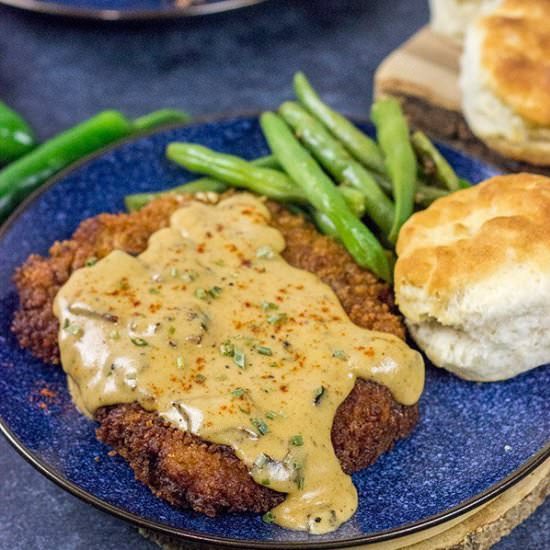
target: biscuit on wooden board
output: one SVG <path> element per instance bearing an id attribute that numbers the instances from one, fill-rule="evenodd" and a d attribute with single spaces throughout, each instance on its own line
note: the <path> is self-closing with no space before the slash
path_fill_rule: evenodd
<path id="1" fill-rule="evenodd" d="M 550 175 L 550 167 L 537 166 L 508 158 L 491 149 L 472 133 L 461 112 L 461 95 L 459 85 L 459 66 L 462 49 L 457 42 L 434 32 L 430 27 L 424 27 L 392 53 L 380 64 L 375 75 L 375 96 L 391 95 L 399 98 L 412 126 L 428 133 L 431 137 L 442 141 L 453 147 L 483 160 L 505 171 L 515 172 L 526 171 Z"/>

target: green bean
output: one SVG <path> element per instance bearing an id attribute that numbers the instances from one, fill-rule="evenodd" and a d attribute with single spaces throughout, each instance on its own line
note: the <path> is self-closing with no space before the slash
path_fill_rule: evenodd
<path id="1" fill-rule="evenodd" d="M 415 203 L 420 206 L 424 208 L 428 207 L 430 204 L 439 198 L 444 197 L 449 195 L 449 192 L 446 190 L 434 187 L 424 185 L 422 186 L 418 186 L 415 195 Z"/>
<path id="2" fill-rule="evenodd" d="M 33 131 L 24 119 L 16 112 L 4 103 L 0 101 L 0 165 L 12 162 L 30 151 L 35 145 L 35 137 Z"/>
<path id="3" fill-rule="evenodd" d="M 293 130 L 299 139 L 326 170 L 339 182 L 345 182 L 362 193 L 365 200 L 365 209 L 366 213 L 386 235 L 390 232 L 394 215 L 394 207 L 392 202 L 380 188 L 373 176 L 358 162 L 354 159 L 340 143 L 330 135 L 323 125 L 314 118 L 298 104 L 293 102 L 285 102 L 279 109 L 280 114 Z"/>
<path id="4" fill-rule="evenodd" d="M 331 220 L 325 213 L 318 211 L 314 209 L 311 209 L 310 214 L 314 221 L 318 229 L 324 234 L 338 240 L 338 235 L 337 230 L 335 226 Z"/>
<path id="5" fill-rule="evenodd" d="M 221 193 L 227 189 L 227 185 L 217 180 L 210 178 L 202 178 L 197 180 L 177 186 L 171 189 L 159 192 L 140 193 L 136 194 L 128 195 L 124 198 L 126 208 L 130 211 L 135 211 L 140 209 L 153 200 L 167 194 L 188 193 L 192 193 L 202 191 L 211 191 Z M 273 156 L 265 156 L 254 160 L 251 163 L 259 167 L 277 168 L 278 164 Z"/>
<path id="6" fill-rule="evenodd" d="M 301 204 L 307 204 L 308 200 L 304 192 L 296 186 L 282 172 L 268 168 L 259 168 L 250 163 L 236 156 L 215 152 L 205 147 L 196 144 L 175 142 L 169 144 L 166 150 L 167 157 L 189 170 L 218 179 L 233 186 L 242 187 L 260 195 L 264 195 L 282 202 L 295 202 Z"/>
<path id="7" fill-rule="evenodd" d="M 167 149 L 167 157 L 190 170 L 213 177 L 231 186 L 242 188 L 278 201 L 288 203 L 292 202 L 304 205 L 309 203 L 307 196 L 286 174 L 274 169 L 259 167 L 238 157 L 216 152 L 199 145 L 187 143 L 170 143 Z M 360 193 L 352 189 L 347 189 L 341 193 L 352 210 L 358 217 L 364 213 L 364 200 Z M 262 159 L 264 164 L 272 160 Z"/>
<path id="8" fill-rule="evenodd" d="M 321 100 L 303 73 L 299 72 L 294 77 L 294 89 L 299 102 L 337 138 L 341 141 L 352 155 L 370 169 L 378 173 L 384 173 L 384 166 L 383 157 L 376 142 L 361 131 L 346 118 L 333 110 Z"/>
<path id="9" fill-rule="evenodd" d="M 175 109 L 167 109 L 169 108 L 155 111 L 137 118 L 133 120 L 133 125 L 136 130 L 140 131 L 144 131 L 155 128 L 172 124 L 181 124 L 188 123 L 191 119 L 190 115 L 183 111 Z"/>
<path id="10" fill-rule="evenodd" d="M 45 142 L 29 153 L 0 171 L 0 196 L 2 200 L 0 207 L 0 222 L 4 219 L 15 206 L 27 195 L 42 184 L 47 179 L 71 163 L 90 153 L 95 151 L 108 144 L 128 135 L 132 132 L 132 124 L 121 114 L 115 111 L 105 111 Z"/>
<path id="11" fill-rule="evenodd" d="M 361 192 L 351 187 L 345 185 L 341 185 L 337 187 L 338 191 L 343 197 L 351 210 L 357 218 L 361 218 L 365 215 L 366 209 L 366 202 L 364 197 Z"/>
<path id="12" fill-rule="evenodd" d="M 392 243 L 396 242 L 400 228 L 413 212 L 416 183 L 417 164 L 415 155 L 410 142 L 408 126 L 398 101 L 392 98 L 377 100 L 373 105 L 371 116 L 376 126 L 379 144 L 385 156 L 385 166 L 392 182 L 395 213 L 389 239 Z"/>
<path id="13" fill-rule="evenodd" d="M 460 188 L 460 185 L 458 177 L 448 162 L 441 154 L 424 132 L 420 131 L 415 131 L 411 137 L 411 142 L 417 153 L 420 157 L 424 157 L 432 161 L 434 166 L 436 179 L 448 189 L 454 191 Z"/>
<path id="14" fill-rule="evenodd" d="M 269 112 L 262 114 L 260 121 L 262 129 L 271 149 L 283 168 L 297 185 L 303 190 L 316 210 L 326 214 L 335 227 L 338 237 L 359 265 L 371 269 L 376 275 L 389 282 L 392 275 L 384 250 L 376 238 L 361 221 L 356 218 L 332 182 L 313 158 L 298 142 L 285 122 L 276 114 Z"/>

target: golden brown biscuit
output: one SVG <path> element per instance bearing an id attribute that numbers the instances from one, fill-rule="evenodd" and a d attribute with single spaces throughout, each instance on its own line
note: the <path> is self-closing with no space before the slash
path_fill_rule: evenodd
<path id="1" fill-rule="evenodd" d="M 529 174 L 518 174 L 493 178 L 479 185 L 438 200 L 427 209 L 414 215 L 402 228 L 397 245 L 398 260 L 395 271 L 396 300 L 416 341 L 436 365 L 446 368 L 465 378 L 476 380 L 501 380 L 550 361 L 550 178 Z"/>
<path id="2" fill-rule="evenodd" d="M 509 157 L 541 165 L 550 165 L 550 0 L 504 0 L 494 11 L 475 20 L 467 33 L 462 64 L 461 86 L 463 93 L 463 108 L 465 116 L 474 133 L 491 147 Z"/>

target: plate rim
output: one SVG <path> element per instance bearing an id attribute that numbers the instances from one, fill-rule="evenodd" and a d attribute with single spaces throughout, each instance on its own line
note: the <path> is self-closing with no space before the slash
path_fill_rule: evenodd
<path id="1" fill-rule="evenodd" d="M 348 548 L 393 540 L 424 531 L 459 517 L 468 512 L 483 505 L 518 483 L 550 457 L 550 442 L 509 475 L 493 484 L 485 490 L 451 508 L 418 521 L 368 535 L 362 535 L 337 541 L 317 541 L 313 540 L 294 542 L 253 540 L 249 539 L 229 539 L 189 529 L 171 527 L 142 517 L 105 501 L 66 478 L 56 468 L 44 461 L 27 448 L 13 432 L 4 419 L 0 417 L 0 432 L 22 457 L 44 476 L 55 484 L 79 499 L 101 510 L 132 524 L 159 532 L 184 540 L 201 543 L 208 543 L 228 548 L 301 550 L 305 548 L 326 549 Z M 190 124 L 172 124 L 120 139 L 92 153 L 73 163 L 48 180 L 23 201 L 0 227 L 0 242 L 22 213 L 44 193 L 74 171 L 105 154 L 122 146 L 172 129 L 192 127 L 233 120 L 258 118 L 258 113 L 245 113 L 241 112 L 199 117 Z M 462 152 L 437 140 L 435 143 L 484 165 L 494 168 L 492 165 Z M 351 118 L 354 123 L 365 124 L 369 121 L 353 115 Z"/>
<path id="2" fill-rule="evenodd" d="M 108 9 L 100 9 L 68 6 L 57 1 L 29 0 L 0 0 L 0 4 L 24 11 L 54 16 L 58 16 L 83 20 L 95 20 L 115 22 L 120 21 L 138 21 L 172 19 L 202 16 L 207 15 L 226 12 L 263 3 L 267 0 L 219 0 L 214 4 L 198 4 L 180 8 L 176 7 L 160 11 L 152 9 L 124 10 Z"/>

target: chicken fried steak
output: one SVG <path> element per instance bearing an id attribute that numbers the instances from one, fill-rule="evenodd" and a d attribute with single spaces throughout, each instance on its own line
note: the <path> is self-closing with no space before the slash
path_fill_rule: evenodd
<path id="1" fill-rule="evenodd" d="M 98 437 L 127 459 L 139 480 L 148 485 L 157 495 L 178 506 L 187 506 L 212 516 L 221 511 L 242 511 L 265 512 L 285 499 L 284 495 L 255 483 L 244 465 L 229 447 L 208 442 L 171 426 L 156 413 L 146 411 L 135 403 L 110 406 L 97 410 Z M 53 299 L 74 270 L 103 257 L 116 248 L 135 255 L 144 251 L 150 234 L 168 225 L 170 215 L 187 198 L 171 196 L 155 201 L 135 214 L 103 214 L 83 222 L 70 240 L 54 243 L 47 258 L 32 255 L 13 277 L 20 295 L 20 305 L 13 322 L 13 329 L 21 345 L 46 362 L 59 363 L 58 322 L 52 311 Z M 346 251 L 332 239 L 320 235 L 310 223 L 271 202 L 272 223 L 284 236 L 287 245 L 283 255 L 289 264 L 316 274 L 333 289 L 352 321 L 363 328 L 391 333 L 403 339 L 404 329 L 401 319 L 394 311 L 392 294 L 388 285 L 379 281 L 369 272 L 358 267 Z M 350 473 L 370 465 L 399 439 L 410 433 L 418 419 L 418 406 L 405 406 L 396 402 L 387 387 L 359 379 L 352 391 L 337 410 L 332 429 L 332 440 L 336 454 L 345 472 Z"/>

